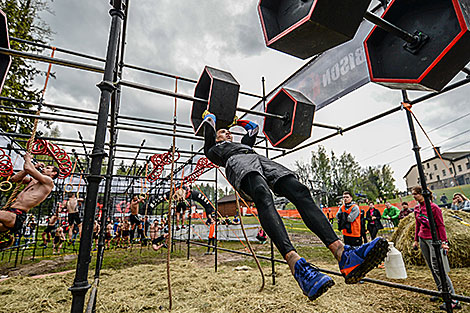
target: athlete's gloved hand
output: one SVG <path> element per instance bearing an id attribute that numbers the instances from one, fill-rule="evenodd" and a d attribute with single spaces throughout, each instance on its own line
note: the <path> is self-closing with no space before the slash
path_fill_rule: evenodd
<path id="1" fill-rule="evenodd" d="M 239 124 L 237 124 L 238 122 L 238 118 L 235 114 L 233 121 L 230 125 L 227 126 L 227 128 L 230 128 Z"/>
<path id="2" fill-rule="evenodd" d="M 258 126 L 257 124 L 251 121 L 245 120 L 238 120 L 237 123 L 238 126 L 242 126 L 246 131 L 252 130 L 257 128 Z"/>
<path id="3" fill-rule="evenodd" d="M 209 110 L 205 110 L 202 115 L 203 120 L 205 120 L 209 118 L 212 118 L 215 123 L 216 121 L 216 116 L 208 111 Z"/>

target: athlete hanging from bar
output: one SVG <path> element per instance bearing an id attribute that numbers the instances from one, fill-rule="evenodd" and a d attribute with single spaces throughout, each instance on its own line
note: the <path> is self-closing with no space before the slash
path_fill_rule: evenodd
<path id="1" fill-rule="evenodd" d="M 318 269 L 299 256 L 291 242 L 281 218 L 275 208 L 271 189 L 277 194 L 285 197 L 296 206 L 303 220 L 309 229 L 316 234 L 329 249 L 338 261 L 341 272 L 345 278 L 346 283 L 351 284 L 359 282 L 368 272 L 382 262 L 386 255 L 388 248 L 388 242 L 382 238 L 377 238 L 373 241 L 356 248 L 343 244 L 332 229 L 331 225 L 323 213 L 314 202 L 307 187 L 300 183 L 293 172 L 280 164 L 256 153 L 253 149 L 259 129 L 257 124 L 250 121 L 235 119 L 231 126 L 240 126 L 247 130 L 240 143 L 234 143 L 232 135 L 229 129 L 220 129 L 216 131 L 215 125 L 216 117 L 206 110 L 203 115 L 202 125 L 205 139 L 204 152 L 212 163 L 226 168 L 226 174 L 229 181 L 235 189 L 241 193 L 243 197 L 253 200 L 258 211 L 261 224 L 287 262 L 296 280 L 306 296 L 311 300 L 316 299 L 333 285 L 334 281 L 327 275 L 320 273 Z"/>
<path id="2" fill-rule="evenodd" d="M 18 183 L 27 184 L 26 188 L 18 194 L 17 198 L 12 203 L 2 210 L 0 212 L 0 232 L 10 231 L 14 233 L 21 229 L 26 218 L 28 211 L 45 200 L 54 187 L 54 179 L 58 177 L 59 173 L 59 169 L 56 167 L 51 165 L 45 166 L 40 162 L 35 165 L 31 164 L 31 154 L 27 153 L 24 156 L 24 163 L 23 170 L 12 176 L 10 180 Z"/>

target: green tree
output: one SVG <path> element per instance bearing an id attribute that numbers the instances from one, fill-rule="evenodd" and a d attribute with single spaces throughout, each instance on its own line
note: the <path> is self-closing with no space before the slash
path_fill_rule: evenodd
<path id="1" fill-rule="evenodd" d="M 345 152 L 338 158 L 332 150 L 328 156 L 326 149 L 320 145 L 317 151 L 312 151 L 312 156 L 309 163 L 305 163 L 296 161 L 296 172 L 299 177 L 300 181 L 310 188 L 316 200 L 322 203 L 330 205 L 336 204 L 336 197 L 346 190 L 353 192 L 356 190 L 358 181 L 360 177 L 360 166 L 352 154 Z"/>
<path id="2" fill-rule="evenodd" d="M 36 42 L 46 44 L 50 41 L 52 33 L 50 28 L 40 17 L 40 13 L 45 11 L 50 12 L 48 5 L 48 0 L 2 0 L 0 3 L 0 9 L 4 11 L 7 16 L 10 37 L 14 37 Z M 35 101 L 39 101 L 41 96 L 41 91 L 34 87 L 33 83 L 35 78 L 45 73 L 35 67 L 33 62 L 20 58 L 14 57 L 3 87 L 2 96 L 25 100 Z M 32 123 L 32 119 L 27 119 L 19 118 L 18 123 L 16 117 L 6 116 L 2 116 L 0 123 L 0 127 L 5 131 L 15 131 L 15 125 L 19 125 L 17 131 L 23 133 L 31 133 Z M 12 49 L 28 52 L 38 53 L 43 51 L 43 48 L 36 47 L 10 40 L 10 45 Z M 32 105 L 25 103 L 13 103 L 9 101 L 1 101 L 2 105 L 23 109 L 29 109 Z"/>
<path id="3" fill-rule="evenodd" d="M 367 197 L 368 199 L 373 200 L 380 198 L 384 199 L 393 197 L 397 194 L 397 189 L 395 185 L 395 180 L 393 177 L 393 171 L 389 165 L 382 165 L 384 166 L 368 167 L 362 170 L 362 174 L 359 183 L 362 194 L 363 192 Z"/>

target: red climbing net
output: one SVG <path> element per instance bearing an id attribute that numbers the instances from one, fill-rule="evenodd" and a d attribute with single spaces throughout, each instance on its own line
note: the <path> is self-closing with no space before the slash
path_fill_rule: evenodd
<path id="1" fill-rule="evenodd" d="M 154 167 L 153 167 L 152 171 L 148 174 L 147 179 L 150 182 L 154 182 L 159 178 L 162 173 L 163 169 L 164 166 L 172 163 L 172 151 L 169 151 L 169 152 L 161 154 L 154 154 L 150 159 L 150 160 Z M 180 153 L 177 151 L 175 151 L 174 161 L 176 162 L 180 157 Z"/>
<path id="2" fill-rule="evenodd" d="M 32 154 L 39 155 L 46 155 L 52 157 L 57 164 L 57 166 L 59 169 L 59 178 L 66 178 L 71 174 L 72 170 L 72 163 L 69 156 L 63 149 L 59 147 L 55 144 L 41 139 L 36 139 L 31 150 Z M 28 146 L 30 143 L 28 141 Z"/>
<path id="3" fill-rule="evenodd" d="M 203 174 L 205 169 L 208 169 L 216 167 L 215 165 L 206 158 L 205 157 L 201 157 L 196 164 L 196 166 L 193 172 L 187 176 L 185 176 L 183 180 L 183 184 L 187 184 L 191 185 L 192 184 Z"/>
<path id="4" fill-rule="evenodd" d="M 4 150 L 0 148 L 0 176 L 3 177 L 8 177 L 12 175 L 13 173 L 13 165 L 10 157 L 6 154 Z"/>

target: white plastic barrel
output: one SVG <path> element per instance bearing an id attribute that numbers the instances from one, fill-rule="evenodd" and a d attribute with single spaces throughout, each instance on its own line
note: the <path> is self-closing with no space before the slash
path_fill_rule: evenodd
<path id="1" fill-rule="evenodd" d="M 406 279 L 407 275 L 405 266 L 401 252 L 395 248 L 393 242 L 389 242 L 389 250 L 386 257 L 385 262 L 386 277 L 392 279 Z"/>

